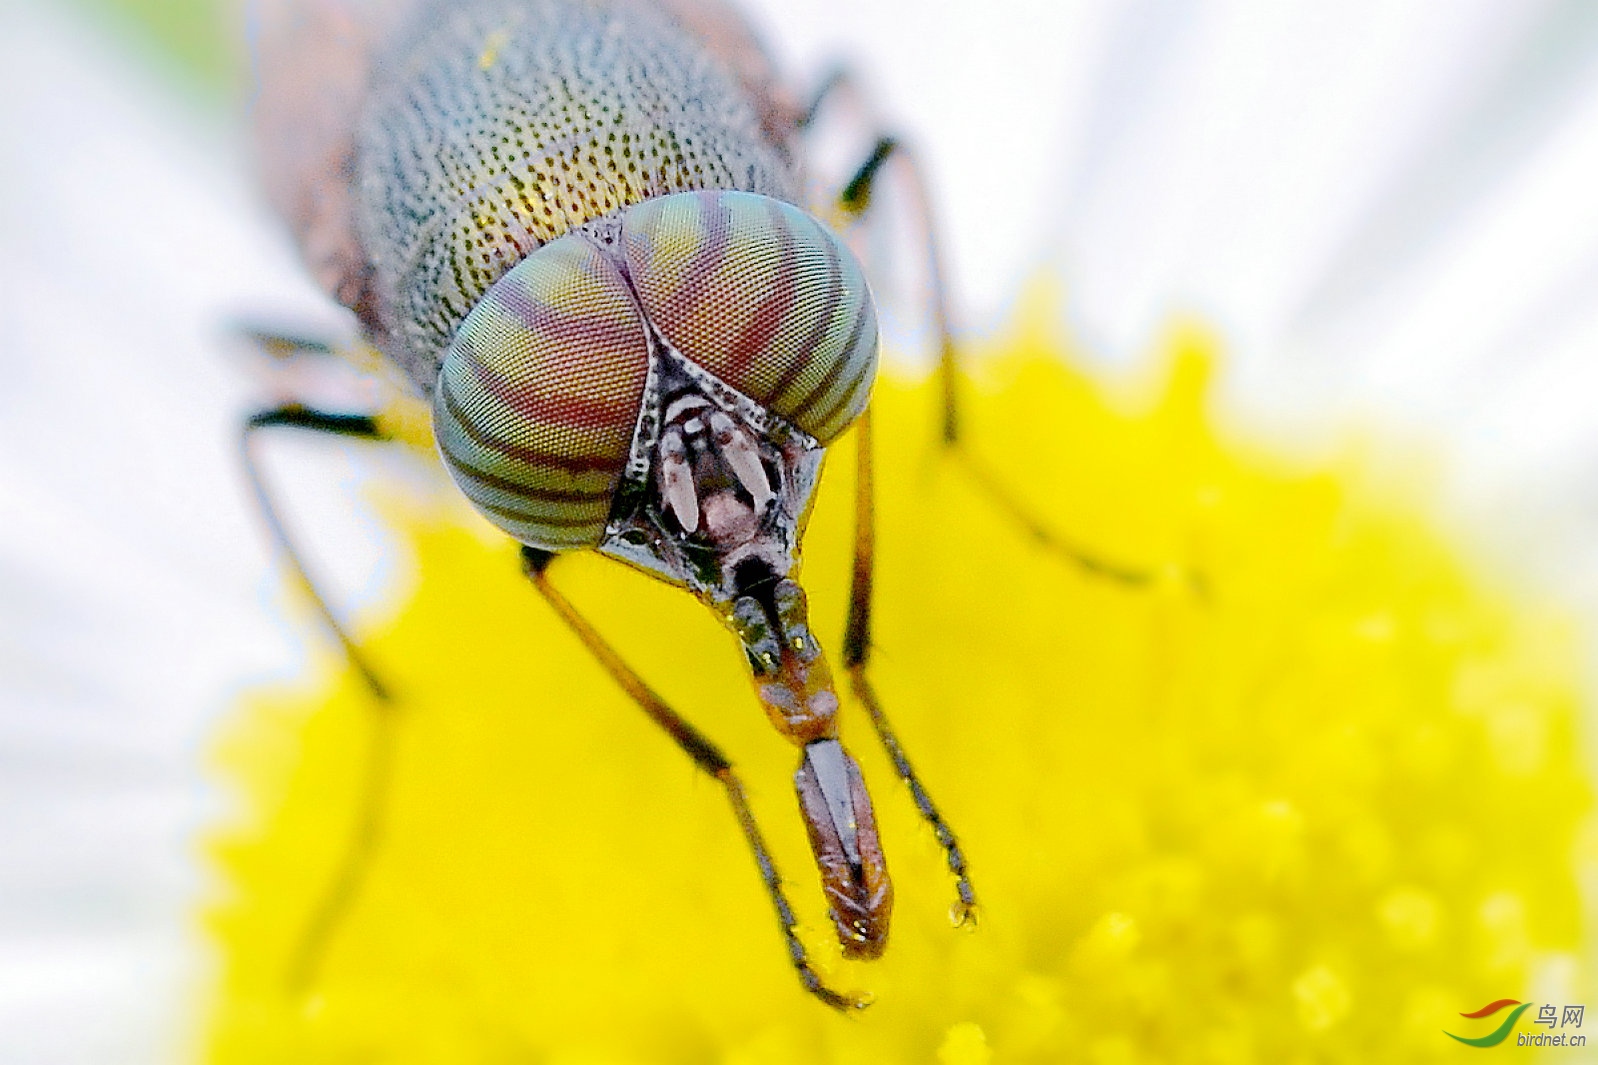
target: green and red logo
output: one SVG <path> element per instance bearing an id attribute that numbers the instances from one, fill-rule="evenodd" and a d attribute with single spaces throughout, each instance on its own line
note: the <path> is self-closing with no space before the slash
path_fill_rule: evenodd
<path id="1" fill-rule="evenodd" d="M 1588 1043 L 1584 1033 L 1565 1029 L 1580 1029 L 1584 1023 L 1585 1005 L 1567 1004 L 1561 1007 L 1554 1003 L 1543 1003 L 1531 1021 L 1532 1031 L 1517 1033 L 1516 1046 L 1555 1047 L 1585 1047 Z M 1492 1031 L 1482 1036 L 1468 1037 L 1444 1031 L 1450 1038 L 1467 1045 L 1480 1048 L 1494 1047 L 1506 1041 L 1522 1014 L 1533 1005 L 1508 998 L 1502 998 L 1461 1016 L 1470 1019 L 1480 1019 L 1490 1017 L 1506 1009 L 1511 1010 Z M 1543 1026 L 1548 1031 L 1537 1031 L 1537 1026 Z"/>
<path id="2" fill-rule="evenodd" d="M 1471 1012 L 1462 1013 L 1461 1016 L 1470 1019 L 1477 1019 L 1491 1016 L 1508 1007 L 1515 1007 L 1503 1020 L 1496 1029 L 1483 1036 L 1471 1038 L 1444 1031 L 1452 1038 L 1466 1045 L 1483 1048 L 1496 1046 L 1505 1040 L 1522 1014 L 1532 1005 L 1508 998 L 1502 998 L 1489 1003 L 1481 1008 Z"/>

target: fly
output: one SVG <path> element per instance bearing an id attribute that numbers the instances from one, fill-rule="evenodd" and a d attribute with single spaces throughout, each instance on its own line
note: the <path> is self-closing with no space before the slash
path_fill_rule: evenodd
<path id="1" fill-rule="evenodd" d="M 856 548 L 842 667 L 855 694 L 945 852 L 957 888 L 956 923 L 974 916 L 974 898 L 960 846 L 912 769 L 867 680 L 873 552 L 869 397 L 877 363 L 877 317 L 860 263 L 829 227 L 799 205 L 801 134 L 815 112 L 792 104 L 747 27 L 717 0 L 416 0 L 403 4 L 329 0 L 302 8 L 268 7 L 258 31 L 262 86 L 256 117 L 266 186 L 319 283 L 358 318 L 365 338 L 429 405 L 443 465 L 477 511 L 521 544 L 526 576 L 638 706 L 724 788 L 774 906 L 791 961 L 806 989 L 839 1009 L 865 1003 L 825 986 L 813 969 L 770 855 L 729 758 L 640 678 L 550 580 L 562 554 L 594 549 L 692 593 L 718 616 L 744 651 L 757 700 L 775 729 L 800 750 L 794 786 L 836 935 L 845 957 L 878 958 L 887 944 L 894 893 L 866 782 L 839 734 L 839 685 L 812 628 L 798 570 L 804 529 L 828 446 L 852 426 L 857 434 Z M 289 403 L 250 418 L 244 433 L 249 474 L 274 535 L 302 583 L 311 585 L 275 514 L 250 448 L 258 430 L 283 426 L 381 440 L 381 420 Z M 374 834 L 385 745 L 377 743 L 364 831 L 306 933 L 294 979 L 307 981 L 356 892 Z M 318 608 L 373 693 L 383 731 L 393 697 L 318 596 Z M 884 137 L 840 196 L 845 210 L 863 210 L 876 175 L 898 146 Z M 944 343 L 945 440 L 956 439 L 950 347 Z M 927 227 L 939 329 L 947 336 L 940 281 Z"/>

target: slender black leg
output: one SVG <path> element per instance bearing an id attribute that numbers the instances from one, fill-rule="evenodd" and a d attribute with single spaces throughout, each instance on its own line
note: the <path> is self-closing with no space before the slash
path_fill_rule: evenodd
<path id="1" fill-rule="evenodd" d="M 931 312 L 938 343 L 938 372 L 942 402 L 941 436 L 945 444 L 954 445 L 959 435 L 955 353 L 941 248 L 923 168 L 917 164 L 912 150 L 896 137 L 879 135 L 866 158 L 838 194 L 838 206 L 848 215 L 863 215 L 869 210 L 878 178 L 891 163 L 900 174 L 903 192 L 909 197 L 925 258 L 925 268 L 931 293 Z M 801 129 L 810 127 L 828 106 L 847 106 L 858 118 L 874 126 L 879 125 L 858 84 L 847 67 L 837 67 L 821 83 L 800 120 Z"/>
<path id="2" fill-rule="evenodd" d="M 805 989 L 830 1006 L 842 1010 L 863 1008 L 868 1002 L 827 988 L 811 965 L 806 949 L 796 933 L 797 920 L 784 893 L 778 872 L 744 793 L 743 787 L 729 760 L 713 742 L 668 705 L 630 666 L 550 582 L 546 571 L 555 556 L 551 553 L 523 546 L 524 570 L 538 591 L 625 693 L 703 770 L 722 785 L 754 857 L 764 886 L 775 910 L 792 965 Z"/>
<path id="3" fill-rule="evenodd" d="M 381 442 L 387 439 L 374 417 L 362 414 L 331 413 L 295 405 L 288 405 L 258 412 L 245 419 L 242 434 L 242 451 L 245 473 L 260 515 L 275 546 L 280 552 L 292 575 L 309 597 L 324 625 L 341 647 L 346 657 L 379 702 L 391 702 L 391 694 L 336 617 L 309 572 L 303 556 L 290 537 L 274 500 L 266 485 L 255 448 L 261 429 L 286 428 Z"/>
<path id="4" fill-rule="evenodd" d="M 263 429 L 292 429 L 373 441 L 388 439 L 374 416 L 327 412 L 296 405 L 285 405 L 248 416 L 242 427 L 241 448 L 245 473 L 263 522 L 294 578 L 308 594 L 318 614 L 369 693 L 374 713 L 352 834 L 329 883 L 308 918 L 291 957 L 286 980 L 292 993 L 301 994 L 313 987 L 332 940 L 360 894 L 384 827 L 385 799 L 391 775 L 398 709 L 392 689 L 382 680 L 330 608 L 291 537 L 265 481 L 255 449 Z"/>
<path id="5" fill-rule="evenodd" d="M 871 151 L 838 196 L 841 209 L 858 216 L 869 211 L 877 181 L 891 166 L 899 175 L 919 232 L 931 294 L 931 311 L 938 348 L 937 373 L 941 403 L 940 436 L 942 445 L 991 504 L 1023 527 L 1046 550 L 1092 576 L 1135 587 L 1153 583 L 1157 572 L 1110 561 L 1066 538 L 1035 516 L 995 471 L 974 454 L 963 431 L 958 368 L 940 240 L 922 167 L 907 146 L 893 137 L 879 136 Z M 826 101 L 845 95 L 859 96 L 847 74 L 840 71 L 828 79 L 805 118 L 810 121 Z"/>
<path id="6" fill-rule="evenodd" d="M 844 661 L 852 690 L 866 710 L 875 730 L 899 776 L 908 787 L 921 817 L 930 825 L 946 856 L 948 868 L 956 881 L 957 900 L 950 914 L 957 926 L 976 921 L 976 901 L 964 855 L 955 836 L 918 777 L 877 698 L 866 673 L 871 646 L 871 608 L 874 574 L 874 479 L 870 413 L 869 408 L 856 423 L 857 472 L 855 502 L 856 515 L 852 575 L 844 645 Z"/>

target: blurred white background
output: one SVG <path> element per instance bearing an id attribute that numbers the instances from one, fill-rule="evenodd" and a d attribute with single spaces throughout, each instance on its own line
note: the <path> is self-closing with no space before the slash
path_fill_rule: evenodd
<path id="1" fill-rule="evenodd" d="M 931 5 L 879 0 L 764 0 L 754 14 L 784 64 L 806 85 L 840 57 L 850 60 L 895 126 L 924 150 L 946 236 L 960 320 L 971 333 L 997 328 L 1024 282 L 1046 264 L 1064 281 L 1068 324 L 1107 375 L 1138 367 L 1172 317 L 1198 318 L 1218 331 L 1229 354 L 1222 384 L 1227 417 L 1290 448 L 1311 450 L 1352 425 L 1422 442 L 1443 458 L 1443 505 L 1462 535 L 1598 619 L 1598 372 L 1598 4 L 1575 0 L 1300 3 L 1010 0 Z M 234 104 L 192 93 L 147 40 L 115 20 L 44 0 L 0 0 L 0 1062 L 142 1064 L 181 1057 L 203 971 L 192 902 L 204 886 L 195 835 L 221 805 L 202 768 L 206 746 L 239 690 L 295 667 L 308 637 L 284 619 L 284 595 L 248 511 L 235 460 L 236 424 L 255 383 L 225 336 L 238 318 L 346 328 L 303 279 L 285 239 L 256 203 Z M 348 505 L 360 462 L 316 453 L 294 507 L 319 544 L 360 543 L 334 574 L 340 601 L 373 604 L 396 566 L 368 517 Z"/>

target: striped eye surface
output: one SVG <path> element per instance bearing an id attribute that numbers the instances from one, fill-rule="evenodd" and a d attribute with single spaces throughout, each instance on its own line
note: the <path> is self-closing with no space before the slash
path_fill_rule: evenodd
<path id="1" fill-rule="evenodd" d="M 467 497 L 496 525 L 524 544 L 555 551 L 595 546 L 601 541 L 612 502 L 626 465 L 650 365 L 646 333 L 620 273 L 590 242 L 575 234 L 555 240 L 534 252 L 498 281 L 467 316 L 445 355 L 435 395 L 434 430 L 447 468 Z"/>
<path id="2" fill-rule="evenodd" d="M 623 244 L 631 280 L 651 324 L 679 351 L 733 387 L 825 443 L 840 434 L 866 406 L 877 360 L 876 314 L 860 266 L 848 249 L 820 222 L 795 206 L 755 194 L 727 190 L 673 194 L 636 205 L 623 214 Z"/>

